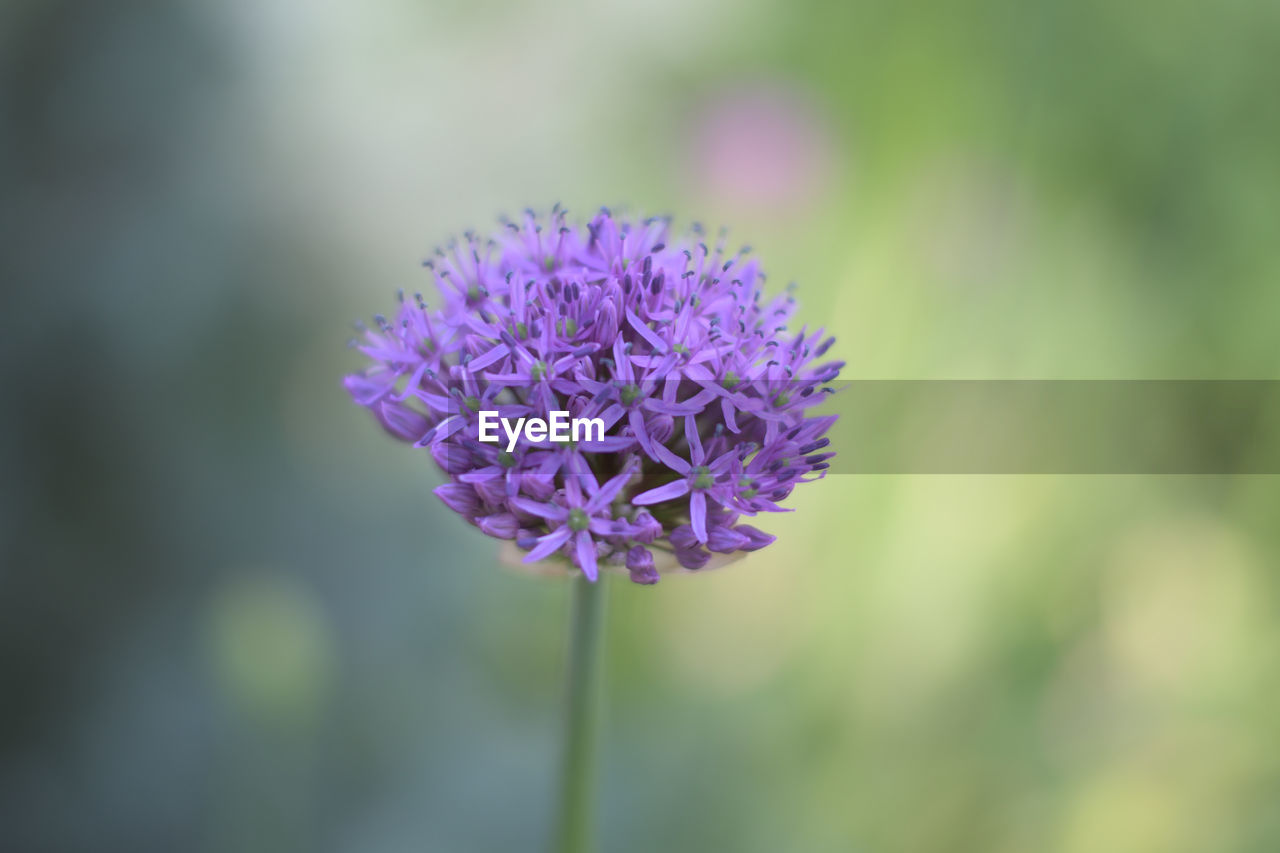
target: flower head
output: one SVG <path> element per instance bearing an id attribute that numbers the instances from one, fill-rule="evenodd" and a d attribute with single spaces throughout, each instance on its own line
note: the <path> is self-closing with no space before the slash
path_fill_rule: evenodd
<path id="1" fill-rule="evenodd" d="M 824 476 L 830 456 L 825 435 L 835 418 L 808 413 L 824 397 L 843 364 L 820 361 L 833 341 L 820 331 L 787 331 L 795 300 L 789 290 L 769 300 L 763 295 L 764 275 L 746 249 L 726 255 L 724 237 L 709 248 L 697 226 L 686 237 L 673 236 L 667 219 L 627 220 L 603 210 L 583 226 L 572 226 L 558 207 L 545 219 L 530 212 L 487 241 L 468 233 L 425 263 L 442 297 L 442 308 L 430 309 L 421 295 L 401 300 L 394 318 L 379 317 L 355 344 L 371 364 L 344 382 L 350 394 L 394 437 L 428 451 L 450 480 L 435 491 L 445 504 L 492 537 L 514 541 L 528 563 L 561 556 L 594 581 L 602 564 L 626 569 L 638 584 L 657 582 L 656 549 L 689 570 L 706 566 L 714 553 L 725 555 L 756 551 L 774 539 L 739 518 L 778 510 L 797 484 Z M 513 422 L 565 412 L 600 423 L 601 431 L 561 443 L 529 433 L 494 443 L 482 430 L 482 411 Z"/>

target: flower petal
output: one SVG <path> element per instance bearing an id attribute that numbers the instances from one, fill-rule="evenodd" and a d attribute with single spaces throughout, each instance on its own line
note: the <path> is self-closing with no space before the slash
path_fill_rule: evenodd
<path id="1" fill-rule="evenodd" d="M 577 533 L 575 547 L 578 563 L 588 580 L 594 582 L 598 577 L 597 556 L 595 543 L 588 531 L 582 530 Z"/>
<path id="2" fill-rule="evenodd" d="M 589 513 L 597 512 L 608 505 L 633 476 L 635 469 L 635 465 L 633 461 L 620 473 L 596 489 L 586 504 L 586 508 Z"/>
<path id="3" fill-rule="evenodd" d="M 540 538 L 537 546 L 526 555 L 523 562 L 535 562 L 549 556 L 559 549 L 569 538 L 572 532 L 567 526 L 562 526 L 555 531 Z"/>
<path id="4" fill-rule="evenodd" d="M 694 465 L 701 465 L 705 458 L 704 450 L 701 441 L 696 418 L 692 416 L 685 416 L 684 420 L 685 424 L 685 434 L 690 450 L 690 462 Z"/>
<path id="5" fill-rule="evenodd" d="M 666 343 L 643 321 L 628 307 L 625 313 L 628 322 L 643 339 L 656 351 L 666 353 L 668 348 Z"/>
<path id="6" fill-rule="evenodd" d="M 704 492 L 696 491 L 690 496 L 690 521 L 695 536 L 700 543 L 706 543 L 708 538 L 706 528 L 706 498 Z"/>
<path id="7" fill-rule="evenodd" d="M 653 448 L 659 460 L 665 464 L 670 468 L 683 475 L 687 475 L 690 471 L 692 467 L 689 462 L 677 456 L 663 445 L 654 443 Z"/>
<path id="8" fill-rule="evenodd" d="M 562 507 L 553 504 L 534 501 L 524 497 L 516 496 L 508 499 L 511 506 L 528 514 L 550 520 L 562 520 L 567 517 L 568 511 Z"/>
<path id="9" fill-rule="evenodd" d="M 506 344 L 499 343 L 494 345 L 485 353 L 469 361 L 466 366 L 469 371 L 479 371 L 499 361 L 510 354 Z"/>
<path id="10" fill-rule="evenodd" d="M 659 503 L 681 497 L 689 492 L 689 482 L 683 478 L 644 492 L 631 498 L 631 504 L 641 506 Z"/>

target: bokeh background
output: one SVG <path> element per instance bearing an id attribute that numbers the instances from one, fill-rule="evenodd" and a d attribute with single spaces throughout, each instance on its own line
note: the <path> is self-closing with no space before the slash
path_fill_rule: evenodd
<path id="1" fill-rule="evenodd" d="M 596 3 L 238 0 L 12 0 L 0 5 L 3 424 L 0 447 L 0 848 L 16 851 L 517 851 L 541 849 L 550 830 L 568 589 L 497 567 L 492 544 L 437 504 L 430 458 L 390 441 L 341 392 L 351 322 L 426 284 L 418 261 L 451 233 L 559 200 L 581 216 L 604 204 L 728 224 L 763 257 L 775 285 L 798 280 L 804 315 L 835 332 L 849 378 L 1275 378 L 1280 358 L 1280 98 L 1280 5 L 1262 0 L 918 3 L 626 0 Z M 1280 484 L 1275 477 L 841 476 L 798 490 L 795 513 L 767 521 L 781 543 L 724 571 L 641 588 L 611 583 L 600 829 L 605 851 L 1273 851 L 1280 848 Z"/>

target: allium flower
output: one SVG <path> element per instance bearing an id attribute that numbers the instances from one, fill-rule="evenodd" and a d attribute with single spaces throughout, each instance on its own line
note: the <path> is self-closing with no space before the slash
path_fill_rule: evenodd
<path id="1" fill-rule="evenodd" d="M 372 364 L 344 381 L 349 392 L 394 437 L 428 451 L 450 480 L 435 492 L 448 507 L 492 537 L 513 541 L 527 562 L 564 559 L 594 581 L 601 565 L 625 568 L 636 583 L 656 583 L 659 563 L 699 570 L 718 555 L 746 554 L 775 540 L 739 518 L 778 510 L 797 484 L 824 476 L 831 456 L 824 435 L 836 418 L 808 413 L 826 394 L 843 364 L 820 361 L 833 341 L 818 331 L 787 332 L 795 300 L 789 291 L 770 299 L 763 297 L 764 274 L 746 249 L 726 255 L 723 236 L 710 248 L 696 225 L 686 237 L 672 236 L 667 219 L 628 220 L 603 210 L 584 226 L 571 225 L 558 205 L 546 219 L 529 212 L 488 241 L 469 234 L 425 262 L 442 297 L 440 310 L 429 309 L 422 296 L 404 299 L 393 319 L 381 316 L 355 345 Z M 481 441 L 480 411 L 506 418 L 548 418 L 557 411 L 602 421 L 605 433 L 566 443 L 520 437 L 511 450 L 501 430 L 499 443 Z"/>

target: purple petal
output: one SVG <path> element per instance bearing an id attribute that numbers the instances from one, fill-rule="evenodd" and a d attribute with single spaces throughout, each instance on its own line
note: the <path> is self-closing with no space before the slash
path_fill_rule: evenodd
<path id="1" fill-rule="evenodd" d="M 550 520 L 562 520 L 567 517 L 569 511 L 564 508 L 553 504 L 534 501 L 520 496 L 516 496 L 507 499 L 512 507 L 528 514 Z"/>
<path id="2" fill-rule="evenodd" d="M 683 403 L 649 397 L 640 404 L 647 410 L 673 416 L 701 413 L 704 407 L 700 405 L 691 404 L 687 401 Z"/>
<path id="3" fill-rule="evenodd" d="M 736 422 L 736 411 L 732 402 L 727 396 L 721 399 L 721 405 L 724 423 L 729 431 L 733 433 L 739 433 L 740 430 Z"/>
<path id="4" fill-rule="evenodd" d="M 661 461 L 670 468 L 683 475 L 687 475 L 690 471 L 692 467 L 689 462 L 677 456 L 661 444 L 654 444 L 654 450 L 660 461 Z"/>
<path id="5" fill-rule="evenodd" d="M 461 482 L 474 484 L 484 482 L 502 477 L 504 473 L 502 469 L 496 466 L 491 466 L 469 471 L 460 475 L 458 478 Z"/>
<path id="6" fill-rule="evenodd" d="M 605 537 L 612 536 L 625 535 L 627 531 L 627 524 L 625 520 L 621 519 L 611 519 L 594 517 L 589 520 L 589 529 L 594 535 Z"/>
<path id="7" fill-rule="evenodd" d="M 593 539 L 587 530 L 577 532 L 575 546 L 578 563 L 588 580 L 594 582 L 597 578 L 598 572 L 596 547 Z"/>
<path id="8" fill-rule="evenodd" d="M 714 379 L 713 375 L 704 367 L 693 364 L 686 366 L 684 372 L 687 377 L 696 381 L 706 381 Z"/>
<path id="9" fill-rule="evenodd" d="M 690 448 L 690 462 L 694 465 L 701 465 L 705 460 L 704 452 L 700 437 L 696 418 L 689 416 L 685 416 L 685 436 Z"/>
<path id="10" fill-rule="evenodd" d="M 667 352 L 667 344 L 643 321 L 628 307 L 625 312 L 628 322 L 643 339 L 655 350 L 663 353 Z"/>
<path id="11" fill-rule="evenodd" d="M 537 546 L 530 551 L 522 561 L 527 563 L 534 562 L 546 558 L 558 550 L 569 538 L 572 532 L 567 526 L 562 526 L 555 531 L 540 538 Z"/>
<path id="12" fill-rule="evenodd" d="M 466 366 L 468 370 L 475 371 L 481 370 L 495 363 L 510 354 L 506 345 L 499 343 L 491 347 L 486 353 L 475 358 L 468 362 Z"/>
<path id="13" fill-rule="evenodd" d="M 631 500 L 632 504 L 641 506 L 659 503 L 681 497 L 689 492 L 689 482 L 685 479 L 680 479 L 664 485 L 647 491 L 635 496 Z"/>
<path id="14" fill-rule="evenodd" d="M 690 514 L 691 526 L 698 541 L 705 544 L 707 540 L 706 521 L 706 502 L 705 493 L 696 490 L 690 497 Z"/>
<path id="15" fill-rule="evenodd" d="M 396 377 L 392 375 L 390 381 L 385 378 L 375 379 L 357 374 L 344 378 L 344 386 L 355 402 L 364 406 L 369 406 L 387 394 L 393 388 Z"/>
<path id="16" fill-rule="evenodd" d="M 454 415 L 437 424 L 435 428 L 422 437 L 414 446 L 419 447 L 426 447 L 435 441 L 447 439 L 466 426 L 466 421 L 460 416 Z"/>
<path id="17" fill-rule="evenodd" d="M 532 377 L 528 374 L 514 373 L 494 373 L 486 372 L 484 375 L 489 382 L 496 384 L 517 386 L 530 383 Z"/>
<path id="18" fill-rule="evenodd" d="M 635 464 L 629 464 L 624 470 L 596 490 L 587 503 L 588 512 L 596 512 L 608 505 L 618 493 L 629 481 L 634 474 Z"/>
<path id="19" fill-rule="evenodd" d="M 629 420 L 633 433 L 646 455 L 653 459 L 657 460 L 654 445 L 648 434 L 644 417 L 639 409 L 632 409 L 629 415 Z"/>
<path id="20" fill-rule="evenodd" d="M 719 526 L 709 530 L 707 545 L 708 549 L 717 553 L 730 553 L 740 550 L 747 550 L 752 541 L 744 534 L 728 527 Z"/>

